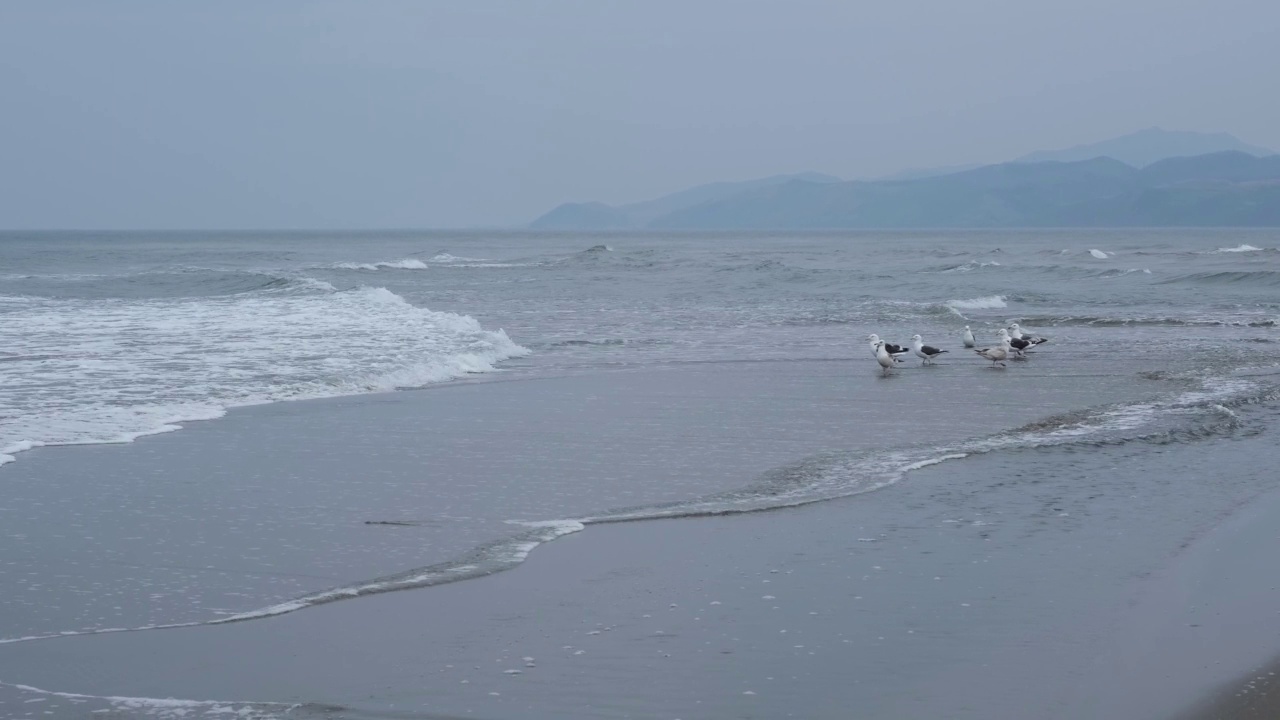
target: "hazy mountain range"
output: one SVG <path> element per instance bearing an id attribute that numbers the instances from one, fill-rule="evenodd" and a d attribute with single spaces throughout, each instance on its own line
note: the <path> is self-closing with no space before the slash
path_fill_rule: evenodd
<path id="1" fill-rule="evenodd" d="M 913 170 L 877 180 L 849 181 L 815 173 L 776 176 L 750 181 L 707 184 L 640 203 L 616 206 L 599 203 L 565 203 L 534 221 L 531 227 L 549 229 L 753 229 L 1074 226 L 1280 226 L 1280 157 L 1269 150 L 1245 144 L 1231 135 L 1165 131 L 1153 128 L 1095 144 L 1029 154 L 1010 162 L 986 166 Z"/>

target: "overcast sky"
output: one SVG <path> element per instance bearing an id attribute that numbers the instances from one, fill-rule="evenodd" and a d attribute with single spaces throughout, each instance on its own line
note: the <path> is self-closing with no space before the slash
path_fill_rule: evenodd
<path id="1" fill-rule="evenodd" d="M 773 0 L 511 0 L 292 2 L 6 0 L 0 3 L 0 228 L 317 228 L 450 227 L 522 224 L 563 201 L 638 201 L 703 182 L 812 170 L 849 178 L 872 177 L 914 167 L 1001 161 L 1035 150 L 1092 142 L 1145 127 L 1234 133 L 1244 141 L 1280 149 L 1280 4 L 1272 0 L 1078 0 L 1052 3 L 1023 0 Z"/>

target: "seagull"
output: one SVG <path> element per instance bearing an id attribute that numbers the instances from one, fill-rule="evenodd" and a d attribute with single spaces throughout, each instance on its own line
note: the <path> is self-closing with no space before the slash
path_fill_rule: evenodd
<path id="1" fill-rule="evenodd" d="M 1035 346 L 1048 342 L 1048 338 L 1030 336 L 1022 333 L 1018 323 L 1014 322 L 1009 327 L 1008 332 L 1010 339 L 1010 344 L 1017 357 L 1021 359 L 1026 359 L 1026 351 Z"/>
<path id="2" fill-rule="evenodd" d="M 884 342 L 885 350 L 891 357 L 907 353 L 910 349 L 890 343 Z M 873 355 L 878 353 L 876 345 L 882 342 L 879 336 L 874 333 L 868 336 Z"/>
<path id="3" fill-rule="evenodd" d="M 1025 352 L 1036 344 L 1025 338 L 1014 338 L 1010 337 L 1008 342 L 1014 354 L 1014 359 L 1027 359 Z"/>
<path id="4" fill-rule="evenodd" d="M 1029 342 L 1031 347 L 1048 342 L 1048 338 L 1039 337 L 1035 337 L 1023 334 L 1018 323 L 1014 322 L 1008 327 L 1008 332 L 1012 340 L 1025 340 Z"/>
<path id="5" fill-rule="evenodd" d="M 976 342 L 973 334 L 969 326 L 965 326 L 963 335 L 962 336 L 963 344 L 965 348 L 975 348 Z"/>
<path id="6" fill-rule="evenodd" d="M 977 354 L 993 362 L 993 368 L 998 365 L 1004 367 L 1004 361 L 1008 356 L 1010 352 L 1010 338 L 1006 330 L 1001 329 L 1000 334 L 1001 344 L 997 346 L 974 350 Z"/>
<path id="7" fill-rule="evenodd" d="M 931 346 L 923 345 L 921 336 L 917 334 L 912 337 L 912 348 L 915 354 L 922 359 L 922 365 L 931 363 L 932 359 L 941 354 L 948 352 L 947 350 L 941 350 Z"/>
<path id="8" fill-rule="evenodd" d="M 876 354 L 876 358 L 879 364 L 883 369 L 883 374 L 888 375 L 896 361 L 885 349 L 886 344 L 882 341 L 878 341 L 875 346 Z"/>

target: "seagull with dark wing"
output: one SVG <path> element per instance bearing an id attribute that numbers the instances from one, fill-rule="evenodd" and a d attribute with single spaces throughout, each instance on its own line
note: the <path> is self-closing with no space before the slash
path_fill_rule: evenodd
<path id="1" fill-rule="evenodd" d="M 1031 348 L 1048 341 L 1047 338 L 1035 337 L 1022 333 L 1018 323 L 1014 322 L 1009 327 L 1007 331 L 1002 331 L 1007 333 L 1010 339 L 1009 343 L 1014 355 L 1014 359 L 1018 359 L 1023 360 L 1027 359 L 1026 352 Z"/>
<path id="2" fill-rule="evenodd" d="M 892 357 L 909 353 L 909 349 L 895 344 L 884 342 L 881 339 L 878 335 L 874 333 L 868 336 L 869 343 L 871 347 L 873 355 L 878 353 L 876 345 L 883 342 L 885 347 L 885 351 Z"/>
<path id="3" fill-rule="evenodd" d="M 1048 338 L 1031 336 L 1022 332 L 1018 323 L 1014 322 L 1008 327 L 1008 333 L 1012 340 L 1025 340 L 1030 344 L 1026 347 L 1031 347 L 1048 342 Z"/>
<path id="4" fill-rule="evenodd" d="M 912 349 L 916 356 L 922 358 L 922 365 L 931 364 L 933 359 L 942 354 L 949 351 L 943 350 L 923 344 L 921 335 L 917 334 L 912 337 Z"/>

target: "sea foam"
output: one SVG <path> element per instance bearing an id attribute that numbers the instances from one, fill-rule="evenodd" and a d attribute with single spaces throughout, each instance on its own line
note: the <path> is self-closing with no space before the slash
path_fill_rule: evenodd
<path id="1" fill-rule="evenodd" d="M 1007 307 L 1006 296 L 1002 295 L 994 295 L 977 298 L 948 300 L 944 305 L 955 310 L 965 310 L 998 309 Z"/>
<path id="2" fill-rule="evenodd" d="M 429 265 L 421 260 L 413 258 L 408 258 L 396 261 L 369 263 L 342 262 L 332 265 L 337 269 L 374 271 L 384 269 L 419 270 L 428 269 Z"/>
<path id="3" fill-rule="evenodd" d="M 263 720 L 288 717 L 296 710 L 308 707 L 302 704 L 289 703 L 199 700 L 118 696 L 101 696 L 78 693 L 50 691 L 24 684 L 0 682 L 0 686 L 10 687 L 23 693 L 38 696 L 25 702 L 29 703 L 42 702 L 46 698 L 54 698 L 66 701 L 77 708 L 76 716 L 90 717 L 104 712 L 112 716 L 149 717 L 167 720 L 192 720 L 198 718 L 238 718 L 242 720 Z M 323 710 L 331 710 L 336 708 L 327 707 Z"/>
<path id="4" fill-rule="evenodd" d="M 0 464 L 12 461 L 14 454 L 37 446 L 129 442 L 141 436 L 177 430 L 182 422 L 218 418 L 230 407 L 417 387 L 494 369 L 497 362 L 529 353 L 500 330 L 485 330 L 473 317 L 418 308 L 385 288 L 368 287 L 338 292 L 318 280 L 300 293 L 268 290 L 227 296 L 155 299 L 37 299 L 5 308 L 10 348 L 20 359 L 0 364 L 9 416 L 0 433 Z"/>

